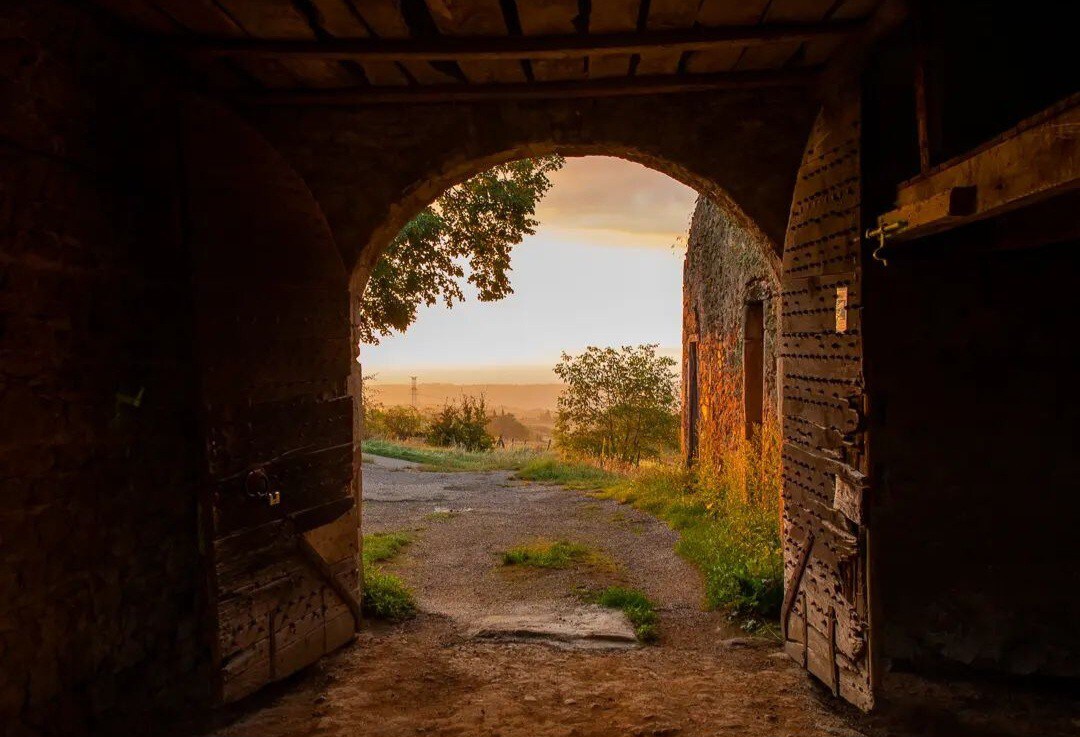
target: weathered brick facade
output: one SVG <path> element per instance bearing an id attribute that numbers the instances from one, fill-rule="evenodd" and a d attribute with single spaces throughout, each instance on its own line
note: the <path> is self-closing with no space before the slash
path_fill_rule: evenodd
<path id="1" fill-rule="evenodd" d="M 699 198 L 693 214 L 684 267 L 683 318 L 683 453 L 705 463 L 718 463 L 725 451 L 746 434 L 746 378 L 744 374 L 747 323 L 753 324 L 755 304 L 761 307 L 762 338 L 760 403 L 763 425 L 773 426 L 779 417 L 778 352 L 777 344 L 780 309 L 778 263 L 771 242 L 759 231 L 704 197 Z"/>

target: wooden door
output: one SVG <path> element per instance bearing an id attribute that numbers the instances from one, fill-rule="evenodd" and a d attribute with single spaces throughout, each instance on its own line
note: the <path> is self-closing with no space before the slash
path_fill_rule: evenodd
<path id="1" fill-rule="evenodd" d="M 865 511 L 868 489 L 861 312 L 860 117 L 857 99 L 822 111 L 814 125 L 797 179 L 785 244 L 783 268 L 782 364 L 783 378 L 784 552 L 786 585 L 782 616 L 787 652 L 839 696 L 868 711 L 874 703 L 868 586 L 868 559 Z"/>
<path id="2" fill-rule="evenodd" d="M 220 701 L 231 702 L 293 672 L 351 639 L 359 622 L 358 521 L 353 478 L 352 405 L 347 388 L 350 360 L 347 278 L 339 254 L 319 208 L 302 180 L 258 133 L 229 114 L 209 104 L 193 104 L 189 111 L 185 147 L 188 187 L 186 223 L 192 258 L 196 345 L 200 367 L 205 465 L 203 476 L 203 546 L 210 577 L 210 605 Z"/>

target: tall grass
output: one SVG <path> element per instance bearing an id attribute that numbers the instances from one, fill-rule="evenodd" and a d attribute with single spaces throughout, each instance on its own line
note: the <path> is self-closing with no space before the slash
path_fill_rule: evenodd
<path id="1" fill-rule="evenodd" d="M 704 466 L 691 471 L 670 467 L 644 469 L 608 488 L 602 495 L 640 508 L 664 520 L 681 535 L 676 550 L 700 568 L 705 576 L 706 604 L 711 608 L 726 608 L 745 618 L 745 623 L 752 628 L 777 618 L 783 595 L 783 565 L 780 533 L 779 454 L 771 449 L 780 445 L 771 438 L 755 438 L 739 444 L 725 454 L 722 464 Z"/>
<path id="2" fill-rule="evenodd" d="M 499 449 L 484 451 L 471 451 L 455 448 L 439 447 L 378 439 L 369 439 L 362 442 L 362 451 L 368 454 L 420 463 L 424 470 L 437 471 L 476 471 L 515 470 L 543 455 L 538 451 L 526 448 L 512 449 Z"/>
<path id="3" fill-rule="evenodd" d="M 533 458 L 519 467 L 517 476 L 522 479 L 543 483 L 558 484 L 574 489 L 585 490 L 595 490 L 605 488 L 618 481 L 621 477 L 614 473 L 584 462 L 567 461 L 551 454 L 545 454 Z"/>

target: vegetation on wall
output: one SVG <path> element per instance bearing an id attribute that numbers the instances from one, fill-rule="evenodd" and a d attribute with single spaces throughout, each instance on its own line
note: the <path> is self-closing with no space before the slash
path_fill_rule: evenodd
<path id="1" fill-rule="evenodd" d="M 673 358 L 657 355 L 657 344 L 614 348 L 589 347 L 579 356 L 564 355 L 553 371 L 568 386 L 559 399 L 554 437 L 562 449 L 602 460 L 613 460 L 630 465 L 638 465 L 643 458 L 656 458 L 677 447 L 678 423 L 677 363 Z"/>
<path id="2" fill-rule="evenodd" d="M 475 286 L 480 301 L 496 301 L 513 293 L 509 278 L 511 249 L 534 231 L 539 222 L 534 218 L 536 206 L 552 185 L 549 176 L 563 166 L 563 157 L 551 156 L 532 159 L 524 159 L 496 166 L 447 191 L 407 223 L 376 264 L 361 298 L 359 321 L 360 341 L 373 345 L 394 331 L 403 332 L 415 321 L 419 306 L 442 303 L 449 307 L 463 300 L 462 279 Z"/>

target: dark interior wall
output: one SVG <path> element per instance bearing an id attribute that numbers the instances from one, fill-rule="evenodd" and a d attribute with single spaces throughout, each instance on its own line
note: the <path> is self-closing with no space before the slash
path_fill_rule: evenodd
<path id="1" fill-rule="evenodd" d="M 202 583 L 196 546 L 195 473 L 197 462 L 186 259 L 177 222 L 175 102 L 147 64 L 128 53 L 107 28 L 67 3 L 30 0 L 2 3 L 0 23 L 4 39 L 0 80 L 0 577 L 0 733 L 76 735 L 89 723 L 163 702 L 198 698 L 203 647 L 197 617 Z"/>
<path id="2" fill-rule="evenodd" d="M 866 308 L 868 380 L 872 389 L 872 457 L 879 480 L 872 526 L 877 565 L 874 586 L 882 597 L 885 656 L 891 659 L 933 665 L 949 662 L 1020 673 L 1078 675 L 1080 652 L 1076 526 L 1080 511 L 1075 474 L 1075 429 L 1080 421 L 1080 404 L 1075 396 L 1076 354 L 1072 337 L 1076 295 L 1080 287 L 1080 254 L 1076 241 L 1022 250 L 991 251 L 964 248 L 988 241 L 989 224 L 932 238 L 874 270 Z M 1074 217 L 1075 203 L 1055 217 Z"/>
<path id="3" fill-rule="evenodd" d="M 888 266 L 871 258 L 874 242 L 864 241 L 866 373 L 870 394 L 869 429 L 874 481 L 870 530 L 881 654 L 896 665 L 928 668 L 964 666 L 1023 674 L 1077 675 L 1080 638 L 1075 626 L 1080 579 L 1075 568 L 1074 525 L 1080 509 L 1070 471 L 1080 408 L 1069 387 L 1077 368 L 1071 343 L 1077 286 L 1076 194 L 993 219 L 887 248 Z M 864 221 L 870 223 L 894 206 L 897 184 L 919 174 L 914 84 L 919 34 L 938 40 L 928 57 L 931 165 L 1002 132 L 1068 88 L 1071 69 L 1052 63 L 1055 30 L 1007 21 L 1004 4 L 985 2 L 971 18 L 928 2 L 926 14 L 885 41 L 870 59 L 865 78 L 863 159 Z M 1002 47 L 1037 51 L 1017 55 L 1010 74 L 999 74 Z"/>

